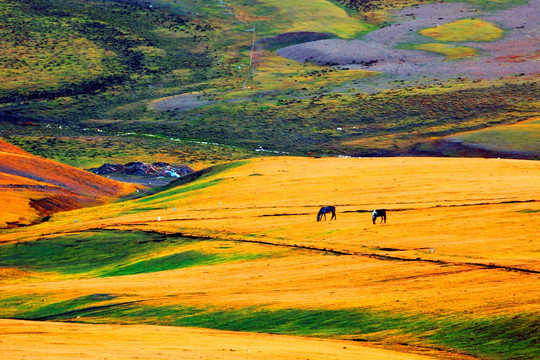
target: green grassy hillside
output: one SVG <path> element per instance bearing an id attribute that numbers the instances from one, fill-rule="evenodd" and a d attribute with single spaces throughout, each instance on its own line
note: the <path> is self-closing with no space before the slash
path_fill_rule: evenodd
<path id="1" fill-rule="evenodd" d="M 475 79 L 457 75 L 448 79 L 435 75 L 401 77 L 382 72 L 297 62 L 277 56 L 275 50 L 284 46 L 321 38 L 361 39 L 364 34 L 402 23 L 392 11 L 421 3 L 414 1 L 311 1 L 232 1 L 225 4 L 192 0 L 135 2 L 66 0 L 0 0 L 0 13 L 3 23 L 0 51 L 0 119 L 3 137 L 28 151 L 83 167 L 121 159 L 142 157 L 140 148 L 150 148 L 156 159 L 165 158 L 197 165 L 254 156 L 256 150 L 305 155 L 373 155 L 410 153 L 420 144 L 436 141 L 446 136 L 496 125 L 513 123 L 538 114 L 538 84 L 534 76 L 521 74 L 493 79 Z M 462 42 L 466 26 L 482 26 L 488 30 L 484 42 L 505 41 L 508 31 L 495 23 L 466 17 L 435 29 L 442 34 L 433 34 L 433 26 L 423 26 L 399 47 L 441 55 L 443 65 L 475 60 L 485 52 Z M 488 15 L 523 5 L 525 1 L 471 1 L 465 5 L 478 6 Z M 120 135 L 127 144 L 143 144 L 119 149 L 113 140 Z M 148 134 L 159 137 L 159 141 L 143 137 Z M 49 139 L 60 135 L 65 143 Z M 503 61 L 518 62 L 509 55 Z"/>

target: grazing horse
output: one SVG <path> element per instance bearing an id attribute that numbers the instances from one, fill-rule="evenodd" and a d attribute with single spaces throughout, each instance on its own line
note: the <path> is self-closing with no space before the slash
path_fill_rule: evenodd
<path id="1" fill-rule="evenodd" d="M 336 214 L 335 210 L 336 211 L 334 206 L 325 206 L 320 209 L 317 215 L 317 221 L 321 221 L 321 220 L 324 215 L 324 220 L 326 220 L 326 213 L 330 213 L 331 211 L 332 215 L 331 220 L 336 219 L 337 221 Z"/>
<path id="2" fill-rule="evenodd" d="M 386 209 L 376 209 L 378 210 L 374 210 L 372 214 L 372 218 L 373 224 L 376 224 L 376 221 L 377 217 L 381 217 L 381 224 L 384 220 L 384 223 L 386 223 Z"/>

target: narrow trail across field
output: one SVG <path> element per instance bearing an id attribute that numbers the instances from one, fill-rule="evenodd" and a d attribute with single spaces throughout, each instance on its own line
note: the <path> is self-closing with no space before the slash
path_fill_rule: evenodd
<path id="1" fill-rule="evenodd" d="M 357 256 L 366 257 L 379 260 L 388 261 L 418 262 L 423 263 L 430 263 L 444 265 L 461 266 L 465 266 L 474 268 L 513 271 L 531 274 L 540 274 L 540 271 L 516 267 L 493 264 L 487 264 L 471 262 L 464 262 L 441 260 L 436 260 L 417 258 L 411 258 L 385 254 L 369 253 L 365 253 L 343 249 L 330 248 L 313 246 L 298 244 L 281 243 L 276 241 L 264 240 L 253 240 L 242 238 L 229 238 L 225 241 L 252 243 L 257 244 L 306 250 L 333 254 L 338 255 Z M 222 240 L 218 237 L 207 237 L 195 236 L 188 234 L 179 232 L 149 231 L 151 233 L 156 233 L 173 236 L 180 236 L 186 238 L 191 238 L 197 240 Z M 381 248 L 380 250 L 387 252 L 401 251 L 401 249 L 389 248 Z M 99 228 L 99 230 L 107 230 L 107 228 Z"/>

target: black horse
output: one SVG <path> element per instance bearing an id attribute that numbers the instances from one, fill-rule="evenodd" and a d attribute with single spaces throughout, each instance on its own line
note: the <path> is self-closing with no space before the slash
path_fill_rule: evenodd
<path id="1" fill-rule="evenodd" d="M 324 220 L 326 220 L 326 213 L 330 213 L 331 211 L 332 215 L 331 220 L 336 219 L 337 221 L 336 214 L 335 210 L 336 211 L 334 206 L 325 206 L 320 209 L 317 215 L 317 221 L 321 221 L 321 220 L 324 215 Z"/>
<path id="2" fill-rule="evenodd" d="M 386 223 L 386 209 L 376 209 L 378 210 L 374 210 L 372 214 L 372 220 L 374 225 L 376 222 L 377 217 L 381 217 L 381 224 L 384 220 L 384 223 Z"/>

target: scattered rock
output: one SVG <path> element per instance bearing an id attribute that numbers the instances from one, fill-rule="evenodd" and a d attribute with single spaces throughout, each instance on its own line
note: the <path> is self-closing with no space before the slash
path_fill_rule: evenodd
<path id="1" fill-rule="evenodd" d="M 124 165 L 118 164 L 113 164 L 107 163 L 96 169 L 91 171 L 95 173 L 96 174 L 101 175 L 113 173 L 121 172 L 125 169 Z"/>
<path id="2" fill-rule="evenodd" d="M 163 162 L 155 162 L 151 164 L 138 161 L 139 162 L 131 162 L 124 165 L 107 163 L 96 169 L 90 169 L 90 171 L 98 175 L 115 174 L 121 174 L 139 176 L 173 177 L 177 178 L 191 173 L 195 171 L 187 165 L 173 165 Z"/>
<path id="3" fill-rule="evenodd" d="M 153 165 L 142 162 L 131 162 L 127 164 L 126 164 L 123 172 L 124 174 L 133 175 L 143 176 L 148 175 L 155 175 L 157 171 L 156 167 L 153 166 Z"/>

